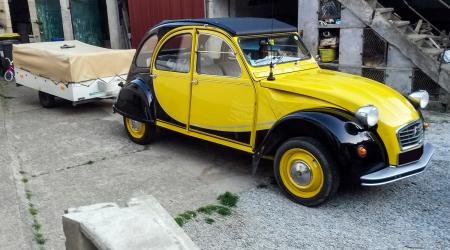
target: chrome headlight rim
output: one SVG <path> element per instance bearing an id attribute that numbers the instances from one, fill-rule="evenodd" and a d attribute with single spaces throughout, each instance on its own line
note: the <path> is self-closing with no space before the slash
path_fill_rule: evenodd
<path id="1" fill-rule="evenodd" d="M 379 112 L 377 107 L 373 105 L 368 105 L 358 108 L 358 109 L 355 113 L 356 118 L 363 124 L 368 127 L 372 127 L 378 124 L 379 116 Z"/>
<path id="2" fill-rule="evenodd" d="M 429 95 L 427 91 L 423 90 L 419 90 L 412 93 L 408 96 L 408 99 L 417 107 L 424 109 L 428 106 L 429 102 Z"/>

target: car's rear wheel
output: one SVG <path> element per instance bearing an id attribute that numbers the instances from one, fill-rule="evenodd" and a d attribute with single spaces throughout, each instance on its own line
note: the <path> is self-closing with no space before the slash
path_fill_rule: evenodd
<path id="1" fill-rule="evenodd" d="M 332 156 L 328 150 L 319 142 L 313 138 L 305 137 L 298 137 L 289 140 L 282 144 L 277 151 L 274 164 L 274 169 L 275 177 L 281 189 L 286 196 L 297 203 L 307 206 L 317 206 L 329 199 L 335 194 L 338 188 L 340 179 L 338 169 Z"/>
<path id="2" fill-rule="evenodd" d="M 39 91 L 39 100 L 42 107 L 47 108 L 52 108 L 56 106 L 56 103 L 55 96 L 52 95 L 41 91 Z"/>
<path id="3" fill-rule="evenodd" d="M 156 131 L 155 126 L 148 123 L 132 120 L 131 118 L 125 117 L 123 119 L 125 128 L 130 139 L 134 142 L 138 144 L 144 145 L 148 144 L 153 141 Z"/>

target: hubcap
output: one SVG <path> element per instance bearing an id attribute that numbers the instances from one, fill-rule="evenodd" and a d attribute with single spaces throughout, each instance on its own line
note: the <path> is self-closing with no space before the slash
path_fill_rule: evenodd
<path id="1" fill-rule="evenodd" d="M 131 122 L 132 128 L 133 130 L 138 131 L 140 129 L 141 123 L 137 121 L 133 120 Z"/>
<path id="2" fill-rule="evenodd" d="M 321 191 L 324 184 L 324 175 L 321 164 L 311 152 L 301 148 L 293 148 L 284 153 L 280 160 L 279 165 L 280 176 L 284 186 L 294 195 L 301 198 L 311 198 L 317 195 Z"/>
<path id="3" fill-rule="evenodd" d="M 126 118 L 126 126 L 128 131 L 133 138 L 139 139 L 143 137 L 145 133 L 145 124 L 138 121 L 133 120 L 129 118 Z"/>
<path id="4" fill-rule="evenodd" d="M 309 184 L 310 183 L 312 178 L 312 174 L 310 166 L 305 162 L 301 160 L 296 160 L 291 163 L 290 171 L 291 175 L 291 176 L 294 182 L 301 186 L 305 186 Z"/>

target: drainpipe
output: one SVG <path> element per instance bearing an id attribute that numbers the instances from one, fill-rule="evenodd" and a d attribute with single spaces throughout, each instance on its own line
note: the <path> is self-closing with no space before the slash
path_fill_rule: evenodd
<path id="1" fill-rule="evenodd" d="M 60 0 L 61 14 L 62 18 L 62 22 L 64 35 L 64 39 L 67 40 L 72 40 L 74 39 L 72 23 L 71 12 L 70 8 L 70 4 L 69 0 Z"/>
<path id="2" fill-rule="evenodd" d="M 107 10 L 108 23 L 110 39 L 111 48 L 114 49 L 118 49 L 122 48 L 121 43 L 122 38 L 121 40 L 120 30 L 121 32 L 119 17 L 117 0 L 106 0 Z"/>

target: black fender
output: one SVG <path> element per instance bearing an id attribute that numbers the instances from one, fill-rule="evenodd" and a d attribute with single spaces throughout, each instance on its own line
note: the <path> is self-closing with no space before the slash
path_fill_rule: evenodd
<path id="1" fill-rule="evenodd" d="M 124 85 L 120 91 L 116 102 L 113 107 L 114 112 L 116 112 L 124 116 L 140 122 L 155 123 L 156 121 L 156 117 L 154 105 L 154 96 L 151 88 L 147 85 L 143 79 L 137 78 Z"/>
<path id="2" fill-rule="evenodd" d="M 257 145 L 254 156 L 254 171 L 255 171 L 260 158 L 268 155 L 273 156 L 280 145 L 290 138 L 302 136 L 313 137 L 322 143 L 332 152 L 340 167 L 351 172 L 353 175 L 360 175 L 378 170 L 386 166 L 387 162 L 387 154 L 384 145 L 376 132 L 376 127 L 369 129 L 365 128 L 355 119 L 353 115 L 342 110 L 334 109 L 320 109 L 316 110 L 310 110 L 298 111 L 285 116 L 274 124 L 259 145 Z M 367 156 L 363 158 L 358 156 L 357 149 L 360 144 L 367 148 Z"/>

